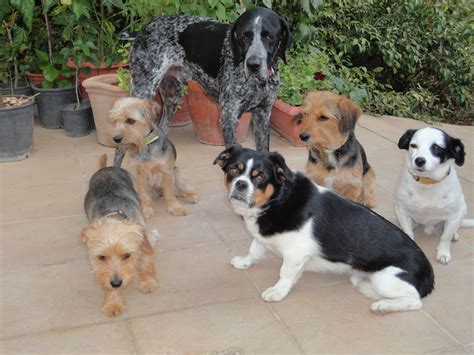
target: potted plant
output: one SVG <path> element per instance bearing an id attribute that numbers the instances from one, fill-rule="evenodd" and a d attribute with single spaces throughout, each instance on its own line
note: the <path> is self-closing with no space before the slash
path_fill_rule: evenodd
<path id="1" fill-rule="evenodd" d="M 21 160 L 31 156 L 33 144 L 33 124 L 34 120 L 33 109 L 34 100 L 32 97 L 18 96 L 4 96 L 0 94 L 0 162 L 4 162 Z"/>
<path id="2" fill-rule="evenodd" d="M 28 83 L 24 80 L 24 73 L 26 70 L 26 65 L 22 64 L 21 61 L 31 46 L 28 37 L 32 29 L 33 14 L 34 2 L 26 2 L 21 5 L 15 1 L 7 1 L 6 6 L 3 10 L 2 23 L 0 29 L 0 57 L 3 58 L 0 62 L 0 93 L 6 95 L 23 95 L 30 96 L 32 92 Z"/>
<path id="3" fill-rule="evenodd" d="M 327 58 L 323 53 L 312 50 L 302 50 L 302 51 L 290 54 L 288 60 L 288 64 L 280 67 L 280 87 L 277 100 L 275 102 L 272 111 L 270 121 L 271 126 L 295 146 L 306 146 L 299 138 L 299 128 L 294 121 L 294 117 L 299 113 L 301 105 L 306 94 L 311 91 L 318 90 L 328 90 L 332 89 L 332 83 L 326 79 L 325 71 L 328 65 Z"/>
<path id="4" fill-rule="evenodd" d="M 188 81 L 188 95 L 189 109 L 195 133 L 198 139 L 201 143 L 213 145 L 224 145 L 219 119 L 220 117 L 220 107 L 218 103 L 212 99 L 198 83 L 192 80 Z M 236 131 L 237 141 L 240 142 L 244 141 L 247 135 L 249 125 L 251 116 L 249 112 L 245 112 L 240 119 Z"/>
<path id="5" fill-rule="evenodd" d="M 80 86 L 79 79 L 82 65 L 86 59 L 90 56 L 91 51 L 97 47 L 91 42 L 84 42 L 80 37 L 72 43 L 71 47 L 67 47 L 62 50 L 63 57 L 73 61 L 74 65 L 75 91 L 76 102 L 64 105 L 61 108 L 62 117 L 65 131 L 65 135 L 73 137 L 80 137 L 89 134 L 92 126 L 92 112 L 89 100 L 83 101 L 81 102 L 79 91 Z"/>

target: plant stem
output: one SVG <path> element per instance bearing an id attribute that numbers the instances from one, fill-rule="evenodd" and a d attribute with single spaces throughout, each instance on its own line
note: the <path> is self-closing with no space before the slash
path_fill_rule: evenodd
<path id="1" fill-rule="evenodd" d="M 18 67 L 17 58 L 14 58 L 13 60 L 14 72 L 14 83 L 12 89 L 12 94 L 13 92 L 13 87 L 15 87 L 15 89 L 18 85 Z M 8 39 L 10 43 L 10 45 L 13 51 L 13 41 L 11 33 L 11 28 L 8 27 L 6 22 L 4 21 L 3 20 L 3 24 L 6 30 Z M 11 77 L 10 80 L 11 82 Z"/>
<path id="2" fill-rule="evenodd" d="M 43 12 L 45 20 L 45 22 L 47 33 L 48 50 L 49 54 L 50 65 L 53 66 L 52 55 L 52 51 L 51 32 L 51 27 L 49 22 L 49 18 L 46 11 L 42 10 L 45 12 Z M 44 6 L 45 0 L 41 0 L 42 7 L 44 8 Z"/>
<path id="3" fill-rule="evenodd" d="M 77 104 L 76 106 L 76 110 L 79 110 L 80 105 L 79 90 L 79 78 L 78 80 L 79 72 L 79 65 L 76 64 L 75 75 L 75 88 L 76 100 Z"/>

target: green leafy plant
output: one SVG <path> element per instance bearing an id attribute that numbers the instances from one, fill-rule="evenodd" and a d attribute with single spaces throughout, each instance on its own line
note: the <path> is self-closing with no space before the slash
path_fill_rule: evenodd
<path id="1" fill-rule="evenodd" d="M 131 89 L 130 84 L 130 73 L 128 69 L 122 68 L 118 68 L 117 71 L 118 86 L 123 90 L 129 92 L 130 92 Z"/>
<path id="2" fill-rule="evenodd" d="M 23 78 L 28 68 L 22 61 L 24 57 L 31 45 L 28 39 L 32 29 L 34 4 L 34 0 L 11 0 L 4 3 L 0 10 L 0 17 L 2 26 L 0 28 L 0 59 L 0 80 L 3 82 L 9 82 L 12 88 L 17 88 L 19 80 Z"/>

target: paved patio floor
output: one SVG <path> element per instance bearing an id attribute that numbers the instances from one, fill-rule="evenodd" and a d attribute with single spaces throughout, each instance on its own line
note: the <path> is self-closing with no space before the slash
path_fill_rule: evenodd
<path id="1" fill-rule="evenodd" d="M 262 291 L 277 281 L 280 262 L 275 256 L 245 271 L 233 269 L 229 263 L 232 256 L 246 252 L 251 239 L 240 218 L 234 214 L 226 200 L 222 172 L 211 162 L 223 148 L 198 144 L 191 126 L 171 129 L 171 136 L 178 150 L 178 165 L 187 181 L 201 194 L 199 204 L 188 206 L 188 216 L 174 217 L 166 213 L 162 200 L 156 201 L 151 225 L 159 229 L 157 267 L 161 288 L 153 294 L 143 295 L 133 287 L 124 292 L 129 311 L 118 318 L 108 318 L 100 312 L 103 294 L 95 282 L 78 231 L 87 224 L 82 207 L 89 178 L 96 169 L 100 155 L 106 151 L 112 159 L 113 150 L 97 144 L 95 133 L 83 138 L 67 138 L 62 130 L 47 130 L 35 125 L 33 156 L 25 161 L 0 164 L 1 304 L 1 353 L 114 353 L 213 352 L 221 354 L 246 353 L 472 353 L 474 349 L 473 320 L 474 230 L 460 230 L 461 239 L 452 245 L 453 262 L 448 266 L 439 265 L 435 259 L 438 236 L 425 237 L 420 230 L 415 238 L 434 265 L 437 289 L 424 300 L 423 310 L 379 316 L 369 312 L 370 301 L 351 287 L 347 276 L 305 273 L 289 296 L 280 303 L 266 303 L 259 297 Z M 363 116 L 356 131 L 377 174 L 378 212 L 395 223 L 392 195 L 404 162 L 404 153 L 395 146 L 405 129 L 421 127 L 422 123 L 406 119 Z M 470 218 L 474 218 L 474 127 L 443 126 L 449 133 L 464 140 L 468 162 L 458 170 L 468 205 Z M 291 168 L 303 169 L 307 156 L 305 148 L 295 148 L 272 131 L 271 149 L 282 152 Z M 253 137 L 250 133 L 244 146 L 253 146 Z"/>

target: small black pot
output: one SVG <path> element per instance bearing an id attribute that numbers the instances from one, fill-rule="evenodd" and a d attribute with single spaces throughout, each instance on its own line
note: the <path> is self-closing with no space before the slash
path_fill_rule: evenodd
<path id="1" fill-rule="evenodd" d="M 61 108 L 61 113 L 64 126 L 65 134 L 70 137 L 80 137 L 88 135 L 91 131 L 92 111 L 90 104 L 90 102 L 86 101 L 80 104 L 79 108 L 77 108 L 77 104 L 75 103 L 63 105 Z"/>
<path id="2" fill-rule="evenodd" d="M 12 88 L 12 85 L 3 83 L 0 83 L 0 93 L 5 96 L 20 96 L 22 95 L 27 96 L 31 96 L 32 94 L 32 89 L 29 83 L 25 82 L 18 82 L 18 84 L 16 88 Z"/>
<path id="3" fill-rule="evenodd" d="M 42 127 L 54 129 L 63 127 L 63 123 L 60 109 L 64 104 L 76 102 L 75 90 L 75 86 L 64 88 L 46 89 L 32 84 L 33 91 L 36 93 L 41 93 L 36 98 L 39 113 L 40 123 Z"/>
<path id="4" fill-rule="evenodd" d="M 30 102 L 20 106 L 4 108 L 0 108 L 0 162 L 4 162 L 21 160 L 31 156 L 33 144 L 33 120 L 34 122 L 33 109 L 34 101 L 30 99 Z"/>

